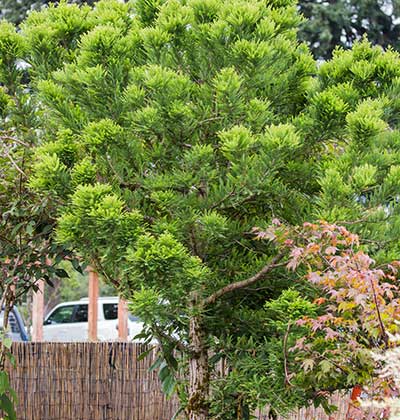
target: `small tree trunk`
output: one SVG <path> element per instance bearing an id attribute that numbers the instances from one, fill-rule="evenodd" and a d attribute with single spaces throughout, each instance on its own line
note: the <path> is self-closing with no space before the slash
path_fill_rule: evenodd
<path id="1" fill-rule="evenodd" d="M 14 293 L 13 288 L 8 284 L 5 289 L 4 293 L 0 301 L 0 313 L 4 310 L 3 319 L 3 333 L 4 335 L 8 328 L 9 318 L 9 314 L 13 306 L 14 302 Z M 6 362 L 8 350 L 0 340 L 0 371 L 4 371 L 5 369 Z"/>
<path id="2" fill-rule="evenodd" d="M 190 329 L 189 333 L 191 350 L 192 350 L 191 358 L 189 362 L 189 394 L 187 411 L 188 419 L 191 420 L 208 420 L 208 407 L 209 381 L 210 375 L 208 361 L 208 351 L 206 343 L 202 315 L 193 315 L 190 321 Z"/>

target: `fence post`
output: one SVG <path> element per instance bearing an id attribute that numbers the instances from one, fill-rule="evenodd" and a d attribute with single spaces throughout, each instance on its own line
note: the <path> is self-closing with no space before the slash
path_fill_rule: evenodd
<path id="1" fill-rule="evenodd" d="M 32 309 L 32 341 L 43 341 L 43 332 L 44 310 L 44 284 L 45 284 L 43 279 L 37 281 L 38 290 L 33 294 Z"/>
<path id="2" fill-rule="evenodd" d="M 127 303 L 124 299 L 120 298 L 118 304 L 118 339 L 121 341 L 127 341 L 129 333 L 128 330 L 128 312 Z"/>
<path id="3" fill-rule="evenodd" d="M 88 320 L 88 337 L 89 341 L 97 341 L 98 339 L 97 329 L 98 311 L 99 284 L 99 280 L 97 272 L 94 271 L 92 267 L 88 267 L 89 277 L 89 291 Z"/>

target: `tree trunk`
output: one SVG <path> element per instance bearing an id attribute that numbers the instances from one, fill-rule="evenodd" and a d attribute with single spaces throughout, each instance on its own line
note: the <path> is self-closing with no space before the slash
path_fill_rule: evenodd
<path id="1" fill-rule="evenodd" d="M 13 287 L 9 285 L 7 285 L 0 301 L 0 312 L 4 311 L 3 318 L 3 339 L 5 335 L 8 328 L 9 318 L 9 314 L 13 306 L 15 297 Z M 5 369 L 6 362 L 8 350 L 4 345 L 2 341 L 0 341 L 0 371 L 4 371 Z"/>
<path id="2" fill-rule="evenodd" d="M 190 329 L 189 333 L 190 339 L 190 345 L 192 353 L 189 363 L 189 394 L 187 410 L 188 420 L 208 420 L 208 409 L 209 381 L 210 375 L 208 361 L 208 351 L 205 339 L 205 334 L 201 315 L 193 315 L 190 321 Z"/>

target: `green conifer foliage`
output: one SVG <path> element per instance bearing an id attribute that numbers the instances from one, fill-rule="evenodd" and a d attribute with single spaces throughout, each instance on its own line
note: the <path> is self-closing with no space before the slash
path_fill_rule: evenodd
<path id="1" fill-rule="evenodd" d="M 356 44 L 351 51 L 336 50 L 332 60 L 321 66 L 315 88 L 306 111 L 297 121 L 314 143 L 313 147 L 321 150 L 321 160 L 317 178 L 320 190 L 313 213 L 316 218 L 349 224 L 353 231 L 357 231 L 366 241 L 365 245 L 370 253 L 380 260 L 390 260 L 399 258 L 398 238 L 400 233 L 399 203 L 400 179 L 398 175 L 400 143 L 398 119 L 399 107 L 398 97 L 400 70 L 400 57 L 398 53 L 391 50 L 385 52 L 379 47 L 372 47 L 366 40 Z"/>
<path id="2" fill-rule="evenodd" d="M 299 170 L 294 161 L 301 157 L 302 141 L 291 121 L 304 106 L 315 65 L 307 49 L 296 41 L 297 26 L 300 20 L 293 2 L 194 0 L 186 2 L 173 0 L 165 2 L 150 1 L 127 4 L 109 1 L 99 2 L 93 10 L 64 5 L 33 14 L 22 24 L 22 34 L 33 43 L 29 57 L 46 123 L 43 145 L 36 152 L 35 176 L 30 180 L 32 189 L 50 194 L 63 205 L 58 228 L 58 239 L 76 250 L 135 303 L 134 309 L 148 325 L 148 330 L 164 343 L 169 370 L 186 369 L 184 363 L 176 365 L 171 352 L 175 348 L 187 355 L 185 343 L 190 342 L 190 320 L 199 317 L 203 338 L 202 351 L 218 352 L 227 340 L 233 347 L 238 339 L 244 344 L 248 340 L 247 323 L 257 328 L 249 308 L 259 301 L 262 309 L 266 296 L 254 290 L 230 296 L 228 300 L 204 309 L 196 300 L 210 295 L 227 284 L 250 277 L 269 261 L 270 251 L 253 240 L 251 229 L 257 225 L 265 225 L 272 217 L 281 217 L 295 223 L 304 216 L 309 198 L 293 184 Z M 206 380 L 215 395 L 208 403 L 205 393 L 195 406 L 196 394 L 187 389 L 184 382 L 177 385 L 188 411 L 219 412 L 224 419 L 235 418 L 238 404 L 254 408 L 259 402 L 244 390 L 242 396 L 230 396 L 230 386 Z M 270 381 L 269 386 L 284 392 L 284 382 Z M 287 408 L 299 402 L 301 398 L 298 394 L 288 398 Z M 225 394 L 232 402 L 221 407 L 219 393 Z M 274 297 L 284 287 L 284 283 L 268 291 Z M 268 392 L 265 398 L 274 405 L 274 394 Z M 166 390 L 173 389 L 175 382 L 168 380 Z M 271 369 L 282 369 L 271 362 Z M 41 43 L 31 41 L 40 36 Z"/>

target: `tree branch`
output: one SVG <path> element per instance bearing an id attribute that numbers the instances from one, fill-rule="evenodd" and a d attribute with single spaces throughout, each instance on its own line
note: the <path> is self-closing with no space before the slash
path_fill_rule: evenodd
<path id="1" fill-rule="evenodd" d="M 389 338 L 384 325 L 381 315 L 378 303 L 375 287 L 372 279 L 370 277 L 370 282 L 373 294 L 373 298 L 377 314 L 379 325 L 381 330 L 382 338 L 384 342 L 386 350 L 389 346 Z"/>
<path id="2" fill-rule="evenodd" d="M 0 140 L 6 141 L 7 140 L 17 143 L 27 148 L 31 147 L 28 143 L 24 142 L 19 139 L 18 138 L 7 135 L 1 135 L 0 138 Z"/>
<path id="3" fill-rule="evenodd" d="M 152 326 L 153 329 L 159 339 L 159 342 L 161 342 L 160 338 L 162 338 L 175 345 L 176 348 L 183 353 L 187 353 L 185 354 L 191 353 L 191 351 L 190 347 L 186 345 L 182 342 L 168 334 L 163 331 L 157 326 Z"/>
<path id="4" fill-rule="evenodd" d="M 217 300 L 226 294 L 230 293 L 236 290 L 242 289 L 249 286 L 254 284 L 263 278 L 271 271 L 277 267 L 284 266 L 287 262 L 278 263 L 286 253 L 282 252 L 275 256 L 268 265 L 264 266 L 260 271 L 253 276 L 247 279 L 227 285 L 215 292 L 207 298 L 203 300 L 203 305 L 205 306 L 213 304 Z"/>
<path id="5" fill-rule="evenodd" d="M 99 259 L 100 258 L 92 258 L 92 265 L 98 273 L 102 275 L 113 285 L 118 289 L 120 285 L 119 281 L 115 279 L 110 277 L 107 273 Z"/>
<path id="6" fill-rule="evenodd" d="M 26 178 L 28 176 L 25 173 L 18 165 L 12 157 L 8 152 L 8 151 L 4 149 L 4 153 L 6 156 L 10 161 L 15 168 L 20 174 Z"/>
<path id="7" fill-rule="evenodd" d="M 235 195 L 236 191 L 234 190 L 232 190 L 218 201 L 211 206 L 210 209 L 212 210 L 218 207 L 224 202 L 231 197 Z"/>
<path id="8" fill-rule="evenodd" d="M 284 367 L 285 380 L 285 384 L 289 386 L 293 386 L 293 385 L 290 380 L 290 376 L 288 368 L 288 354 L 287 343 L 290 330 L 291 326 L 291 321 L 289 321 L 286 332 L 284 337 L 283 344 Z"/>

